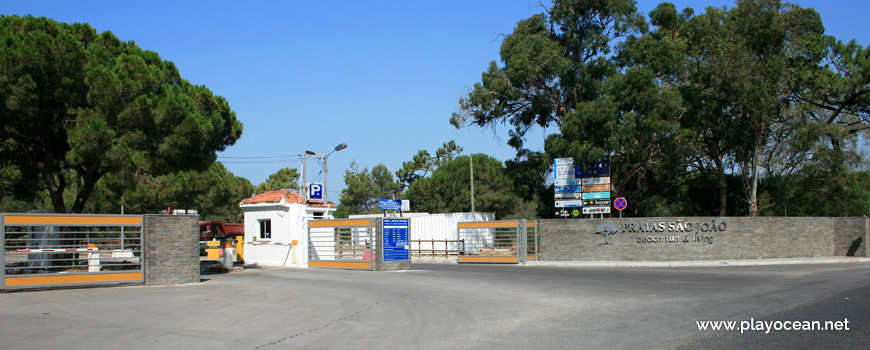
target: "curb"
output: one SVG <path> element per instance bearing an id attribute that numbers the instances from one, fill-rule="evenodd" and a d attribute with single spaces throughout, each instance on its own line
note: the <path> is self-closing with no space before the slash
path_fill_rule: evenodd
<path id="1" fill-rule="evenodd" d="M 692 261 L 532 261 L 528 262 L 526 266 L 544 266 L 567 267 L 712 267 L 735 266 L 758 266 L 781 265 L 827 264 L 858 263 L 870 263 L 870 258 L 788 258 L 786 259 L 762 259 L 728 260 Z"/>
<path id="2" fill-rule="evenodd" d="M 759 266 L 784 265 L 829 264 L 860 263 L 870 263 L 870 258 L 863 258 L 843 257 L 841 258 L 800 258 L 766 259 L 724 260 L 694 261 L 528 261 L 524 266 L 575 267 L 715 267 L 738 266 Z M 458 264 L 457 259 L 440 259 L 412 258 L 412 263 Z"/>

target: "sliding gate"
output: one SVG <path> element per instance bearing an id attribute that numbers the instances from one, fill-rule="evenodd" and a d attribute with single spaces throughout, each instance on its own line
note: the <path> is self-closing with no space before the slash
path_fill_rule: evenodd
<path id="1" fill-rule="evenodd" d="M 458 263 L 524 263 L 528 260 L 538 260 L 538 238 L 536 221 L 518 220 L 507 220 L 505 221 L 473 222 L 458 222 L 458 240 L 462 243 L 458 259 Z"/>
<path id="2" fill-rule="evenodd" d="M 0 214 L 0 264 L 4 267 L 0 272 L 0 289 L 10 289 L 78 285 L 132 283 L 144 281 L 142 258 L 143 216 L 125 215 L 75 215 L 53 214 Z"/>
<path id="3" fill-rule="evenodd" d="M 313 220 L 308 223 L 309 258 L 308 267 L 325 268 L 356 269 L 374 270 L 377 257 L 376 241 L 377 223 L 375 219 L 338 219 L 334 220 Z"/>

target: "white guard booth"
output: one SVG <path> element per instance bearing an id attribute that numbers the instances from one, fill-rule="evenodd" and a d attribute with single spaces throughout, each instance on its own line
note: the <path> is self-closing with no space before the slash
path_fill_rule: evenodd
<path id="1" fill-rule="evenodd" d="M 253 197 L 242 200 L 240 204 L 244 212 L 245 237 L 244 242 L 244 258 L 246 263 L 271 266 L 282 266 L 307 267 L 308 261 L 308 243 L 307 239 L 308 224 L 309 220 L 332 219 L 335 205 L 316 200 L 305 201 L 303 195 L 291 190 L 278 190 L 263 193 Z"/>

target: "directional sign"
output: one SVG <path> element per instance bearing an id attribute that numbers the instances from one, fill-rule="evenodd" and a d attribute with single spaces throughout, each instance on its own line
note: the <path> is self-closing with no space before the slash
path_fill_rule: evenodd
<path id="1" fill-rule="evenodd" d="M 555 179 L 554 184 L 554 186 L 578 186 L 583 184 L 581 180 L 585 180 L 583 179 Z"/>
<path id="2" fill-rule="evenodd" d="M 323 185 L 318 183 L 310 183 L 308 189 L 308 199 L 313 199 L 322 200 L 323 198 Z"/>
<path id="3" fill-rule="evenodd" d="M 585 178 L 581 179 L 582 181 L 582 185 L 594 185 L 609 184 L 611 183 L 611 179 L 608 175 L 607 177 L 597 177 Z"/>
<path id="4" fill-rule="evenodd" d="M 583 195 L 583 199 L 609 199 L 610 197 L 610 192 L 584 192 Z"/>
<path id="5" fill-rule="evenodd" d="M 384 261 L 405 261 L 410 260 L 409 238 L 409 219 L 389 219 L 385 218 L 383 221 L 383 257 Z"/>
<path id="6" fill-rule="evenodd" d="M 402 210 L 402 203 L 400 200 L 392 199 L 379 199 L 379 209 L 382 210 L 387 210 L 398 211 Z"/>
<path id="7" fill-rule="evenodd" d="M 582 213 L 585 214 L 605 214 L 610 213 L 610 207 L 583 207 L 582 209 Z"/>
<path id="8" fill-rule="evenodd" d="M 574 193 L 555 193 L 553 198 L 557 200 L 562 199 L 582 199 L 582 195 L 579 191 Z"/>
<path id="9" fill-rule="evenodd" d="M 610 177 L 610 161 L 609 157 L 605 157 L 605 158 L 595 163 L 587 164 L 584 170 L 580 167 L 576 167 L 575 178 L 603 177 Z"/>
<path id="10" fill-rule="evenodd" d="M 614 208 L 621 211 L 625 209 L 627 207 L 627 203 L 626 199 L 622 197 L 619 197 L 615 199 L 614 204 Z"/>
<path id="11" fill-rule="evenodd" d="M 568 207 L 581 207 L 584 201 L 580 200 L 556 200 L 555 203 L 555 207 L 559 208 Z"/>
<path id="12" fill-rule="evenodd" d="M 583 193 L 584 192 L 599 192 L 610 191 L 610 185 L 608 184 L 604 184 L 602 185 L 586 185 L 581 187 Z"/>
<path id="13" fill-rule="evenodd" d="M 581 192 L 581 186 L 564 186 L 562 187 L 555 187 L 554 192 L 557 193 L 564 193 Z"/>
<path id="14" fill-rule="evenodd" d="M 569 157 L 570 158 L 558 158 L 554 159 L 554 165 L 573 165 L 574 163 L 573 158 Z"/>
<path id="15" fill-rule="evenodd" d="M 554 175 L 555 179 L 571 179 L 576 177 L 576 168 L 572 165 L 556 165 Z"/>
<path id="16" fill-rule="evenodd" d="M 609 207 L 611 203 L 611 199 L 590 199 L 588 200 L 583 200 L 583 206 L 607 206 Z"/>

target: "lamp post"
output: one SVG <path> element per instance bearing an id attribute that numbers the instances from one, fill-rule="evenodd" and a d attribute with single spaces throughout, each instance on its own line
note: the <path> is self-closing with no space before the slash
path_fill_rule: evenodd
<path id="1" fill-rule="evenodd" d="M 349 146 L 345 143 L 341 143 L 334 148 L 334 150 L 325 155 L 320 155 L 310 150 L 306 150 L 303 156 L 303 185 L 307 187 L 307 164 L 305 160 L 306 156 L 320 157 L 324 159 L 324 186 L 323 190 L 324 194 L 324 204 L 328 205 L 328 158 L 332 153 L 346 149 Z"/>

